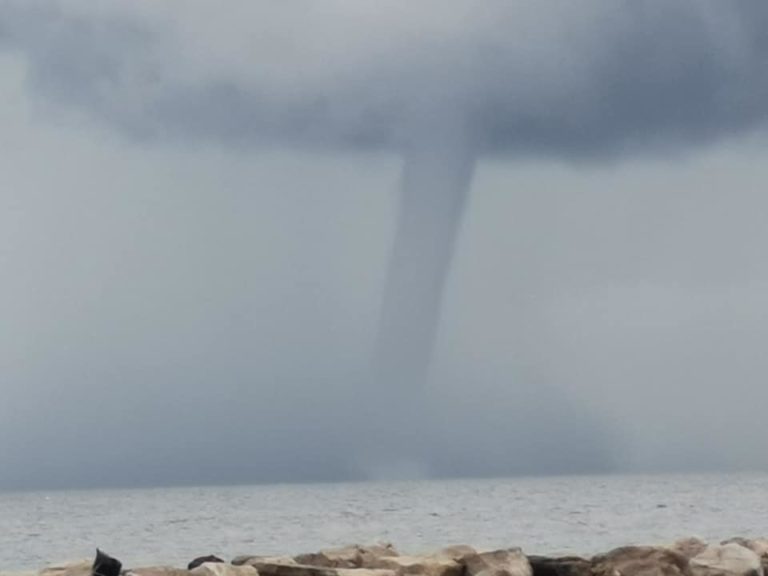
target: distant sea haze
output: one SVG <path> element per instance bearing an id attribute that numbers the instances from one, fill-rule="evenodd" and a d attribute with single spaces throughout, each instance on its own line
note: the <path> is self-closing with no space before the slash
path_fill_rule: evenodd
<path id="1" fill-rule="evenodd" d="M 767 474 L 738 475 L 596 476 L 340 484 L 290 485 L 0 493 L 0 570 L 35 569 L 51 562 L 92 556 L 97 546 L 120 558 L 126 567 L 162 564 L 184 565 L 198 555 L 215 554 L 228 559 L 240 554 L 293 554 L 351 543 L 391 542 L 403 552 L 419 552 L 461 542 L 483 548 L 519 546 L 529 553 L 560 553 L 591 554 L 629 543 L 663 543 L 693 535 L 715 542 L 736 535 L 748 537 L 765 536 Z"/>

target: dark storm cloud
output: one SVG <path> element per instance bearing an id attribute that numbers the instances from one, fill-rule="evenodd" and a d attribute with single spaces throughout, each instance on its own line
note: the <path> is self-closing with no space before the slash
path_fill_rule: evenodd
<path id="1" fill-rule="evenodd" d="M 235 145 L 288 144 L 341 147 L 398 147 L 426 128 L 422 117 L 442 113 L 466 116 L 482 146 L 492 151 L 581 156 L 624 153 L 639 149 L 706 142 L 762 123 L 768 114 L 768 6 L 758 0 L 722 3 L 690 0 L 672 3 L 660 1 L 525 4 L 494 1 L 478 4 L 456 1 L 424 4 L 392 3 L 386 8 L 367 1 L 347 10 L 331 2 L 326 13 L 301 2 L 279 7 L 269 1 L 239 5 L 238 19 L 248 24 L 230 33 L 247 38 L 230 52 L 243 59 L 239 66 L 218 70 L 216 58 L 206 58 L 210 36 L 191 34 L 209 23 L 189 17 L 199 5 L 176 4 L 171 19 L 145 2 L 126 10 L 93 9 L 87 2 L 6 2 L 1 6 L 5 42 L 27 55 L 34 89 L 45 99 L 78 107 L 133 136 L 213 140 Z M 227 15 L 213 11 L 209 19 L 226 21 Z M 463 16 L 457 23 L 449 18 L 452 12 Z"/>

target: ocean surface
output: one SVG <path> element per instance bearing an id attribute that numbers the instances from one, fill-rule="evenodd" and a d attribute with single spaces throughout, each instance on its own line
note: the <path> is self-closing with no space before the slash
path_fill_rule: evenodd
<path id="1" fill-rule="evenodd" d="M 393 542 L 401 552 L 423 552 L 459 542 L 485 548 L 520 546 L 528 553 L 594 553 L 629 543 L 663 543 L 694 534 L 714 542 L 735 535 L 768 536 L 768 474 L 752 475 L 600 476 L 343 484 L 292 485 L 0 493 L 0 570 L 37 568 L 54 561 L 92 557 L 96 546 L 121 559 L 126 567 L 153 564 L 183 565 L 196 556 L 213 553 L 228 559 L 240 554 L 291 554 L 351 543 Z"/>

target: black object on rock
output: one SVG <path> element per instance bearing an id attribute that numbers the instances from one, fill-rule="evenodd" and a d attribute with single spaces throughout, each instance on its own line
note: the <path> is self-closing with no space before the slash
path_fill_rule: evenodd
<path id="1" fill-rule="evenodd" d="M 205 556 L 196 558 L 189 563 L 187 569 L 190 570 L 196 568 L 205 563 L 213 562 L 214 563 L 222 563 L 226 561 L 214 555 Z"/>
<path id="2" fill-rule="evenodd" d="M 119 560 L 108 555 L 97 548 L 96 557 L 93 564 L 92 571 L 92 576 L 120 576 L 122 568 L 122 564 Z"/>

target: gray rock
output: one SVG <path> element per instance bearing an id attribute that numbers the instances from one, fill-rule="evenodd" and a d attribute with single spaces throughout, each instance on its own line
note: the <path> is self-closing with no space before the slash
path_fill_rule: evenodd
<path id="1" fill-rule="evenodd" d="M 430 555 L 430 557 L 445 558 L 459 562 L 462 562 L 464 558 L 479 553 L 476 549 L 467 545 L 454 545 L 452 546 L 446 547 Z"/>
<path id="2" fill-rule="evenodd" d="M 238 566 L 241 565 L 248 565 L 252 566 L 258 570 L 260 565 L 267 567 L 274 565 L 299 565 L 293 558 L 285 556 L 265 556 L 241 555 L 232 560 L 231 564 Z"/>
<path id="3" fill-rule="evenodd" d="M 193 576 L 260 576 L 255 567 L 248 565 L 237 566 L 220 562 L 206 562 L 191 570 L 190 573 Z"/>
<path id="4" fill-rule="evenodd" d="M 527 558 L 518 547 L 510 549 L 479 553 L 467 556 L 463 560 L 465 571 L 467 576 L 532 576 L 532 568 Z"/>
<path id="5" fill-rule="evenodd" d="M 758 556 L 764 559 L 768 559 L 768 539 L 764 538 L 758 538 L 750 539 L 739 537 L 735 537 L 721 542 L 723 545 L 731 543 L 736 543 L 755 552 Z"/>
<path id="6" fill-rule="evenodd" d="M 207 556 L 197 557 L 190 562 L 187 567 L 188 570 L 192 570 L 203 564 L 207 562 L 222 563 L 226 562 L 224 560 L 214 555 L 209 555 Z"/>
<path id="7" fill-rule="evenodd" d="M 365 546 L 361 545 L 352 545 L 339 548 L 321 550 L 320 552 L 303 554 L 293 558 L 299 564 L 313 566 L 339 568 L 367 568 L 374 567 L 376 559 L 399 556 L 397 552 L 391 544 Z"/>
<path id="8" fill-rule="evenodd" d="M 457 561 L 447 557 L 439 556 L 427 556 L 423 557 L 407 556 L 393 556 L 391 557 L 381 557 L 371 560 L 366 567 L 370 568 L 390 570 L 399 576 L 406 575 L 433 576 L 462 576 L 463 566 Z"/>
<path id="9" fill-rule="evenodd" d="M 680 576 L 687 575 L 688 559 L 680 553 L 670 549 L 645 546 L 627 546 L 615 549 L 608 553 L 594 557 L 592 571 L 595 576 Z"/>
<path id="10" fill-rule="evenodd" d="M 124 576 L 191 576 L 191 572 L 189 570 L 181 569 L 169 566 L 152 566 L 150 567 L 143 567 L 133 568 L 125 572 L 124 571 Z"/>
<path id="11" fill-rule="evenodd" d="M 39 576 L 91 576 L 92 572 L 93 562 L 92 560 L 79 560 L 77 561 L 53 564 L 46 567 L 39 572 Z"/>
<path id="12" fill-rule="evenodd" d="M 673 545 L 668 548 L 680 554 L 689 559 L 697 555 L 706 549 L 708 545 L 707 543 L 700 539 L 695 537 L 691 537 L 676 541 Z"/>
<path id="13" fill-rule="evenodd" d="M 391 570 L 379 570 L 355 568 L 337 568 L 299 564 L 292 559 L 280 558 L 250 557 L 245 559 L 237 558 L 238 561 L 242 561 L 241 565 L 255 567 L 260 576 L 397 576 L 397 573 Z"/>
<path id="14" fill-rule="evenodd" d="M 690 560 L 690 570 L 691 576 L 763 576 L 764 572 L 760 558 L 755 552 L 740 544 L 732 542 L 722 545 L 711 545 Z"/>

